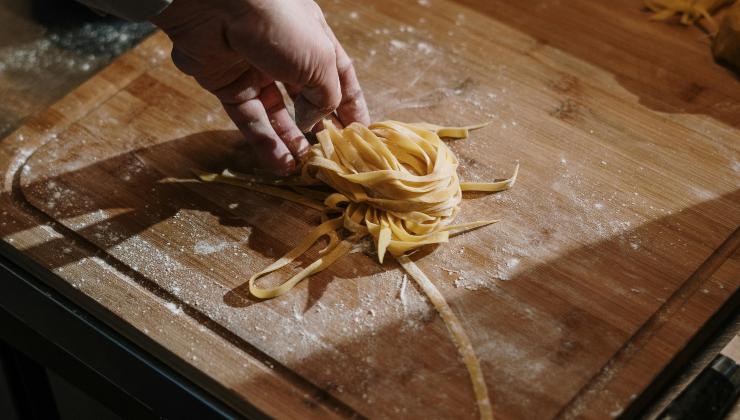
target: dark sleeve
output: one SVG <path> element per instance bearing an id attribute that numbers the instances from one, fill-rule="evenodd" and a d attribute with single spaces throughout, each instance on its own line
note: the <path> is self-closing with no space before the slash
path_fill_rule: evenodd
<path id="1" fill-rule="evenodd" d="M 167 7 L 173 0 L 77 0 L 81 3 L 98 11 L 108 14 L 114 15 L 128 20 L 137 21 L 147 20 L 157 15 Z"/>

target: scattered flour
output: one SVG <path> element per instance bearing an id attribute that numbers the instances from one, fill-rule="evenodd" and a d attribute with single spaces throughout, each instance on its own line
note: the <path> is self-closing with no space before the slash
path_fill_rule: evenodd
<path id="1" fill-rule="evenodd" d="M 124 52 L 152 30 L 152 26 L 147 23 L 117 22 L 100 22 L 81 25 L 63 29 L 51 29 L 41 38 L 19 45 L 15 43 L 12 47 L 0 48 L 0 72 L 23 72 L 33 74 L 52 71 L 60 72 L 88 72 L 101 66 Z"/>
<path id="2" fill-rule="evenodd" d="M 194 248 L 194 252 L 199 255 L 209 255 L 223 250 L 229 247 L 231 243 L 224 241 L 216 243 L 212 243 L 202 240 L 196 242 Z"/>
<path id="3" fill-rule="evenodd" d="M 178 315 L 182 313 L 182 308 L 174 303 L 172 302 L 168 302 L 163 305 L 168 309 L 168 310 L 174 314 Z"/>
<path id="4" fill-rule="evenodd" d="M 435 50 L 428 43 L 424 42 L 419 42 L 417 45 L 417 50 L 425 54 L 430 54 Z"/>
<path id="5" fill-rule="evenodd" d="M 402 279 L 401 286 L 399 290 L 398 295 L 403 307 L 404 311 L 405 311 L 407 306 L 406 291 L 407 286 L 408 282 L 408 278 L 407 274 L 404 273 Z"/>
<path id="6" fill-rule="evenodd" d="M 501 263 L 496 264 L 490 272 L 493 278 L 498 280 L 507 281 L 515 278 L 518 273 L 518 270 L 520 266 L 520 258 L 516 257 L 508 257 Z"/>
<path id="7" fill-rule="evenodd" d="M 395 39 L 393 39 L 389 41 L 392 48 L 401 49 L 405 48 L 409 45 L 406 42 Z"/>

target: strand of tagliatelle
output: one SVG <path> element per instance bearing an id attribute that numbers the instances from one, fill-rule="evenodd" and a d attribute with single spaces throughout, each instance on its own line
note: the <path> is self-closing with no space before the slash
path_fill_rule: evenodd
<path id="1" fill-rule="evenodd" d="M 491 404 L 479 361 L 464 328 L 439 291 L 416 264 L 408 256 L 409 252 L 428 244 L 447 242 L 451 235 L 491 224 L 497 220 L 486 220 L 462 224 L 452 224 L 462 199 L 462 191 L 498 192 L 513 187 L 518 171 L 518 163 L 512 177 L 504 181 L 485 183 L 460 183 L 457 173 L 458 159 L 440 138 L 466 139 L 469 131 L 484 126 L 456 127 L 442 127 L 425 123 L 410 124 L 393 121 L 374 123 L 368 127 L 355 123 L 339 130 L 329 121 L 324 121 L 325 129 L 317 134 L 318 143 L 312 146 L 299 177 L 271 180 L 225 171 L 221 174 L 199 173 L 201 181 L 231 184 L 285 199 L 322 211 L 321 224 L 312 231 L 291 251 L 249 279 L 249 290 L 256 298 L 269 299 L 286 293 L 302 280 L 325 269 L 357 246 L 362 238 L 372 236 L 381 264 L 387 252 L 391 254 L 423 290 L 443 319 L 470 375 L 481 418 L 493 418 Z M 276 287 L 264 288 L 257 285 L 258 279 L 287 265 L 303 254 L 325 235 L 329 240 L 319 258 L 286 281 Z M 328 185 L 335 192 L 325 192 L 310 187 Z"/>

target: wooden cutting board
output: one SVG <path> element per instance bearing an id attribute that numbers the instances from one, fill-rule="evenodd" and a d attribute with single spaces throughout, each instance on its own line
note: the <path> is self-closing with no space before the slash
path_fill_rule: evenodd
<path id="1" fill-rule="evenodd" d="M 707 60 L 694 31 L 646 22 L 637 2 L 624 1 L 608 8 L 582 1 L 565 10 L 555 2 L 525 2 L 531 9 L 499 3 L 385 0 L 362 5 L 352 2 L 320 2 L 334 30 L 355 61 L 374 119 L 422 120 L 443 124 L 493 123 L 465 140 L 450 143 L 461 160 L 463 180 L 488 180 L 509 175 L 516 160 L 522 167 L 514 190 L 494 195 L 472 195 L 464 202 L 460 221 L 499 218 L 498 224 L 454 238 L 450 244 L 426 250 L 415 258 L 460 316 L 480 358 L 494 401 L 494 412 L 502 418 L 613 417 L 647 402 L 666 367 L 692 349 L 692 339 L 722 310 L 737 304 L 740 270 L 738 252 L 740 216 L 740 117 L 740 89 L 730 75 Z M 477 413 L 467 375 L 441 320 L 419 290 L 392 261 L 381 266 L 370 256 L 357 252 L 278 299 L 260 302 L 250 298 L 244 284 L 248 276 L 292 248 L 318 221 L 318 212 L 235 187 L 191 182 L 191 169 L 244 169 L 247 151 L 216 101 L 171 65 L 167 38 L 158 33 L 0 143 L 0 161 L 4 170 L 2 237 L 58 274 L 57 288 L 238 409 L 246 410 L 247 402 L 274 416 L 475 417 Z M 700 109 L 683 107 L 670 90 L 674 79 L 693 87 L 688 102 L 711 101 Z M 664 44 L 661 48 L 636 42 L 646 34 Z"/>

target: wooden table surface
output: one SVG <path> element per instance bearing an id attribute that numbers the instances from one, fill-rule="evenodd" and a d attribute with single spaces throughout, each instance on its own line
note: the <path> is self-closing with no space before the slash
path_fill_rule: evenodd
<path id="1" fill-rule="evenodd" d="M 608 6 L 585 1 L 493 2 L 384 0 L 370 4 L 320 1 L 334 30 L 354 59 L 374 117 L 463 125 L 491 119 L 494 124 L 451 146 L 461 159 L 463 180 L 505 177 L 517 159 L 523 165 L 515 189 L 495 196 L 473 196 L 463 204 L 462 220 L 497 217 L 502 223 L 456 238 L 448 245 L 426 251 L 417 261 L 448 299 L 470 335 L 492 392 L 495 413 L 504 418 L 618 415 L 649 400 L 655 380 L 674 359 L 692 348 L 691 341 L 719 311 L 737 304 L 740 268 L 738 251 L 740 216 L 740 85 L 730 72 L 712 63 L 706 41 L 697 30 L 648 22 L 637 1 L 612 2 Z M 277 300 L 256 303 L 242 286 L 248 275 L 291 248 L 318 220 L 316 212 L 233 187 L 184 182 L 192 168 L 218 169 L 244 165 L 242 142 L 216 101 L 175 70 L 167 58 L 168 40 L 157 33 L 0 143 L 2 237 L 58 275 L 58 289 L 178 370 L 241 410 L 249 402 L 269 414 L 290 417 L 363 416 L 474 417 L 476 413 L 468 378 L 440 318 L 393 262 L 379 266 L 371 257 L 356 253 Z"/>
<path id="2" fill-rule="evenodd" d="M 0 5 L 0 103 L 0 136 L 4 136 L 17 127 L 28 115 L 37 115 L 95 73 L 152 31 L 152 26 L 146 23 L 125 22 L 99 16 L 74 0 L 4 0 Z"/>

